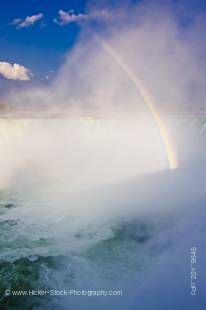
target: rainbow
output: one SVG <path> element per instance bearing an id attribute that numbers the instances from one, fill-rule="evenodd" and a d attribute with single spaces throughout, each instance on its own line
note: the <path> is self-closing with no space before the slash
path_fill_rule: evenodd
<path id="1" fill-rule="evenodd" d="M 178 168 L 178 162 L 175 149 L 172 142 L 167 129 L 162 119 L 159 111 L 156 106 L 154 99 L 147 89 L 142 80 L 135 75 L 132 71 L 130 67 L 124 62 L 120 56 L 108 43 L 101 39 L 95 34 L 95 40 L 97 41 L 107 54 L 109 54 L 112 58 L 121 68 L 126 74 L 129 79 L 134 85 L 143 99 L 143 101 L 149 110 L 156 126 L 158 129 L 163 143 L 167 159 L 169 168 L 171 170 Z"/>

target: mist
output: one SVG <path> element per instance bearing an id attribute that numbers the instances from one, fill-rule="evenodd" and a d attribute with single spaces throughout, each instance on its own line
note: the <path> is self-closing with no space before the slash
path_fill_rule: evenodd
<path id="1" fill-rule="evenodd" d="M 66 57 L 65 62 L 49 85 L 40 87 L 34 85 L 20 91 L 11 91 L 4 100 L 11 106 L 23 112 L 28 111 L 28 117 L 41 119 L 42 116 L 60 118 L 68 116 L 68 120 L 58 121 L 50 120 L 51 125 L 36 125 L 37 121 L 27 126 L 22 133 L 21 141 L 11 141 L 12 147 L 17 143 L 17 148 L 22 155 L 20 160 L 24 166 L 28 160 L 34 164 L 44 166 L 43 173 L 51 173 L 50 162 L 51 158 L 53 170 L 61 170 L 59 166 L 68 166 L 68 173 L 73 180 L 74 175 L 82 174 L 84 169 L 88 169 L 89 177 L 86 173 L 87 183 L 98 183 L 106 177 L 107 181 L 123 177 L 167 169 L 167 161 L 159 132 L 151 115 L 137 90 L 125 73 L 112 58 L 102 47 L 96 37 L 101 38 L 106 41 L 144 84 L 152 96 L 166 126 L 179 161 L 186 161 L 193 147 L 190 143 L 191 135 L 198 135 L 190 129 L 189 121 L 182 125 L 186 116 L 199 114 L 204 108 L 204 93 L 205 81 L 204 76 L 205 62 L 203 58 L 199 56 L 204 48 L 204 41 L 197 45 L 193 41 L 199 37 L 199 26 L 201 19 L 196 16 L 182 16 L 182 19 L 187 18 L 192 19 L 188 27 L 182 25 L 178 15 L 180 8 L 175 9 L 169 1 L 161 7 L 154 2 L 144 1 L 135 7 L 125 1 L 122 7 L 116 5 L 110 9 L 107 19 L 99 22 L 104 24 L 104 30 L 93 31 L 88 24 L 81 23 L 82 31 L 73 49 Z M 2 154 L 9 158 L 9 150 L 3 145 Z M 68 165 L 76 156 L 76 170 Z M 18 169 L 18 164 L 13 164 L 11 160 L 8 164 L 10 171 L 13 165 Z M 93 170 L 93 157 L 98 161 Z M 91 3 L 88 7 L 89 13 L 94 7 Z M 97 175 L 95 180 L 92 176 L 92 169 Z M 82 153 L 83 144 L 88 146 Z M 65 148 L 60 157 L 59 150 Z M 46 156 L 48 156 L 48 164 L 46 169 Z M 86 136 L 85 130 L 92 132 Z M 83 168 L 78 168 L 80 161 Z M 103 10 L 104 4 L 98 9 Z M 67 156 L 68 152 L 75 155 Z M 112 18 L 116 13 L 118 18 Z M 68 133 L 64 136 L 64 131 Z"/>
<path id="2" fill-rule="evenodd" d="M 140 307 L 147 310 L 152 309 L 154 301 L 157 306 L 175 309 L 176 304 L 187 307 L 190 301 L 185 291 L 172 297 L 169 289 L 159 289 L 157 282 L 162 286 L 168 285 L 173 290 L 188 286 L 186 264 L 189 264 L 190 247 L 197 246 L 201 257 L 198 268 L 202 267 L 204 230 L 205 178 L 205 134 L 201 119 L 199 124 L 197 118 L 205 114 L 205 74 L 206 64 L 204 54 L 206 45 L 205 38 L 201 37 L 200 28 L 205 30 L 205 23 L 201 15 L 190 11 L 186 14 L 181 5 L 174 5 L 169 1 L 162 2 L 161 6 L 154 1 L 143 1 L 136 5 L 125 1 L 122 7 L 116 3 L 110 9 L 106 19 L 96 22 L 96 32 L 87 21 L 80 23 L 81 32 L 75 45 L 65 58 L 65 62 L 48 85 L 38 86 L 34 84 L 20 91 L 12 90 L 3 100 L 23 113 L 28 110 L 31 117 L 21 117 L 21 113 L 9 119 L 5 118 L 0 121 L 1 144 L 0 149 L 0 188 L 5 191 L 5 199 L 16 200 L 18 206 L 2 216 L 4 220 L 21 220 L 15 229 L 18 237 L 25 233 L 30 242 L 44 237 L 56 241 L 45 248 L 41 247 L 30 249 L 23 247 L 24 255 L 71 255 L 81 253 L 98 243 L 114 236 L 114 230 L 127 226 L 127 223 L 134 222 L 134 233 L 136 239 L 139 235 L 138 223 L 142 221 L 155 228 L 142 250 L 153 258 L 150 269 L 142 273 L 139 280 L 136 273 L 130 280 L 117 282 L 116 286 L 124 288 L 127 293 L 124 302 L 105 300 L 105 304 L 112 309 L 118 304 L 119 309 Z M 159 131 L 150 112 L 146 106 L 137 89 L 124 72 L 101 45 L 101 40 L 109 44 L 145 86 L 153 98 L 168 131 L 178 160 L 178 167 L 171 171 L 168 167 L 168 161 Z M 91 287 L 95 283 L 101 287 L 108 286 L 106 280 L 99 279 L 98 275 L 92 273 L 91 281 L 86 277 L 89 267 L 85 264 L 82 268 L 85 275 L 78 286 Z M 21 257 L 23 249 L 9 249 L 6 254 L 12 260 Z M 88 15 L 94 8 L 92 1 L 88 6 Z M 202 305 L 203 296 L 201 289 L 198 305 Z M 179 271 L 183 280 L 177 283 L 179 278 L 174 276 Z M 96 305 L 89 301 L 90 309 L 95 309 Z M 99 7 L 99 11 L 105 7 L 103 1 Z M 136 251 L 130 255 L 135 257 L 140 252 Z M 162 298 L 170 300 L 170 304 L 164 302 Z M 79 303 L 74 301 L 73 309 Z M 201 277 L 199 286 L 203 285 Z"/>

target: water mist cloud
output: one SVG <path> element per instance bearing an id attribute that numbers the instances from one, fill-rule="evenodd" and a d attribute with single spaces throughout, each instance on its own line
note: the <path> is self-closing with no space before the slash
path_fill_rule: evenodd
<path id="1" fill-rule="evenodd" d="M 203 107 L 204 73 L 205 63 L 197 55 L 201 53 L 204 42 L 200 45 L 194 46 L 193 39 L 197 31 L 198 17 L 194 16 L 192 26 L 188 27 L 182 26 L 177 14 L 172 10 L 170 5 L 161 6 L 148 2 L 144 2 L 136 7 L 124 6 L 124 11 L 118 6 L 111 8 L 110 13 L 121 12 L 116 20 L 104 21 L 104 31 L 99 31 L 99 38 L 103 37 L 120 56 L 123 61 L 131 68 L 134 74 L 141 79 L 154 98 L 175 143 L 179 138 L 179 133 L 175 132 L 170 117 L 171 115 L 188 114 L 196 112 Z M 15 107 L 19 106 L 23 109 L 37 111 L 37 117 L 41 115 L 42 110 L 48 111 L 48 115 L 58 113 L 63 114 L 67 113 L 74 117 L 84 116 L 106 118 L 126 119 L 134 123 L 134 131 L 137 123 L 142 123 L 142 128 L 145 132 L 145 137 L 142 142 L 138 137 L 136 143 L 143 143 L 150 138 L 146 133 L 150 121 L 151 136 L 159 134 L 151 132 L 156 130 L 152 118 L 143 125 L 145 119 L 150 118 L 139 93 L 134 87 L 120 67 L 102 48 L 94 38 L 89 22 L 85 30 L 84 27 L 77 43 L 73 50 L 69 52 L 65 62 L 49 86 L 35 87 L 29 87 L 21 92 L 11 93 L 5 100 Z M 155 142 L 161 154 L 160 142 Z M 90 5 L 88 15 L 95 8 Z M 157 164 L 158 168 L 166 166 L 164 162 L 162 165 Z M 105 8 L 100 5 L 100 9 Z"/>
<path id="2" fill-rule="evenodd" d="M 13 91 L 4 99 L 13 107 L 33 112 L 37 118 L 41 118 L 42 112 L 46 111 L 46 115 L 68 115 L 70 119 L 79 119 L 81 124 L 81 117 L 95 118 L 93 126 L 99 122 L 103 131 L 108 132 L 115 131 L 118 145 L 121 140 L 123 149 L 119 149 L 119 154 L 127 149 L 123 147 L 129 144 L 125 141 L 130 141 L 131 150 L 137 149 L 134 153 L 137 160 L 133 162 L 134 174 L 149 172 L 167 168 L 164 151 L 158 131 L 142 100 L 140 95 L 122 69 L 102 47 L 96 40 L 95 35 L 88 24 L 85 30 L 84 26 L 75 47 L 68 54 L 65 62 L 49 85 L 40 87 L 29 86 L 22 91 Z M 189 151 L 187 142 L 190 138 L 190 132 L 184 134 L 178 130 L 170 115 L 192 114 L 203 108 L 203 90 L 205 82 L 203 72 L 205 64 L 199 56 L 204 46 L 204 42 L 195 47 L 193 41 L 197 31 L 198 17 L 194 15 L 192 25 L 188 27 L 183 26 L 175 10 L 169 5 L 161 6 L 146 1 L 136 7 L 124 4 L 123 9 L 119 6 L 110 9 L 110 13 L 120 12 L 118 20 L 111 21 L 104 21 L 104 31 L 97 30 L 99 37 L 103 37 L 118 54 L 136 76 L 141 79 L 154 99 L 178 152 L 180 144 L 186 155 Z M 103 149 L 107 149 L 108 141 L 99 139 Z M 113 130 L 107 128 L 109 120 L 114 120 Z M 122 164 L 117 169 L 126 171 L 128 164 Z M 98 8 L 91 5 L 88 8 L 88 14 Z M 54 153 L 57 149 L 53 141 L 53 151 L 48 148 L 48 153 Z M 79 161 L 85 162 L 86 155 L 80 154 Z M 93 138 L 93 150 L 98 149 L 97 143 Z M 33 140 L 38 141 L 37 134 L 33 131 Z M 114 162 L 115 156 L 108 161 Z M 126 156 L 127 163 L 132 161 Z M 100 4 L 99 10 L 105 9 Z M 51 135 L 47 128 L 47 136 Z M 110 154 L 118 154 L 110 150 Z M 144 137 L 141 137 L 141 132 L 144 132 Z"/>

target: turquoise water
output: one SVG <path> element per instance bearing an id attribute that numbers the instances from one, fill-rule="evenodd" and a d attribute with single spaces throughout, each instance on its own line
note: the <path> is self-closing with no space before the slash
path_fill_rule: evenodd
<path id="1" fill-rule="evenodd" d="M 90 216 L 82 221 L 80 214 L 76 220 L 75 216 L 69 221 L 70 212 L 66 211 L 65 207 L 53 210 L 51 205 L 44 204 L 39 201 L 28 202 L 28 192 L 23 200 L 15 193 L 1 193 L 0 244 L 1 248 L 0 257 L 0 281 L 1 303 L 2 309 L 69 309 L 76 309 L 76 302 L 71 299 L 54 296 L 4 296 L 5 290 L 17 290 L 86 289 L 123 289 L 127 294 L 127 285 L 139 274 L 147 272 L 158 255 L 159 249 L 155 248 L 153 242 L 160 232 L 171 225 L 171 219 L 169 222 L 167 216 L 159 220 L 159 216 L 152 219 L 137 216 L 132 218 L 115 217 L 102 223 L 98 217 L 89 221 Z M 62 214 L 64 209 L 64 218 L 60 217 L 56 224 L 57 217 Z"/>

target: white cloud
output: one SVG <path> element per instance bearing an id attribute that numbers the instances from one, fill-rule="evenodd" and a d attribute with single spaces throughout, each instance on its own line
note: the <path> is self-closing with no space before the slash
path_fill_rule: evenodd
<path id="1" fill-rule="evenodd" d="M 42 19 L 44 17 L 43 13 L 38 13 L 38 14 L 30 16 L 27 16 L 25 19 L 17 18 L 13 20 L 12 25 L 18 26 L 16 27 L 18 28 L 22 28 L 29 27 L 33 25 L 38 21 Z"/>
<path id="2" fill-rule="evenodd" d="M 0 75 L 1 75 L 7 79 L 18 80 L 26 81 L 30 80 L 31 73 L 30 73 L 29 69 L 25 68 L 25 67 L 18 64 L 11 64 L 7 62 L 0 62 Z"/>
<path id="3" fill-rule="evenodd" d="M 63 10 L 59 10 L 58 15 L 58 17 L 53 21 L 61 26 L 71 23 L 84 21 L 101 19 L 105 19 L 105 20 L 111 17 L 111 14 L 106 10 L 102 10 L 90 12 L 89 14 L 85 14 L 81 13 L 75 14 L 73 10 L 71 10 L 68 12 L 67 12 Z"/>
<path id="4" fill-rule="evenodd" d="M 68 12 L 61 10 L 59 10 L 58 14 L 58 18 L 53 20 L 55 22 L 62 26 L 63 25 L 65 25 L 69 23 L 81 21 L 88 19 L 89 16 L 86 14 L 78 13 L 80 14 L 75 14 L 73 10 L 72 10 Z"/>

